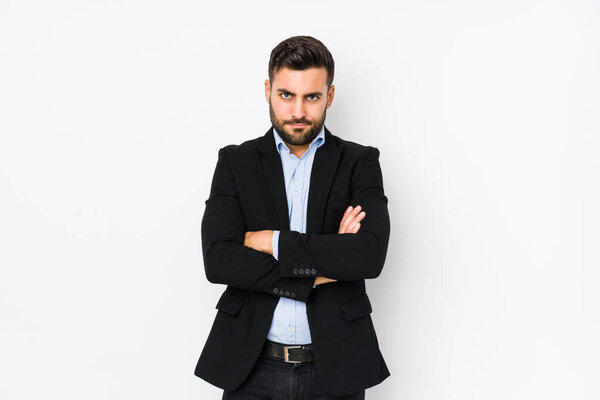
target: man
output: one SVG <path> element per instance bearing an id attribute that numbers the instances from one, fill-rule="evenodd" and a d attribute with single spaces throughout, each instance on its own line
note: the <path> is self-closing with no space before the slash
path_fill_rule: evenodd
<path id="1" fill-rule="evenodd" d="M 265 135 L 238 145 L 229 145 L 220 149 L 209 196 L 202 222 L 202 241 L 205 272 L 209 282 L 227 285 L 216 306 L 218 311 L 194 374 L 223 389 L 223 399 L 364 399 L 365 389 L 381 382 L 390 375 L 380 351 L 370 314 L 372 310 L 363 280 L 379 277 L 384 264 L 391 230 L 377 148 L 346 141 L 332 134 L 324 125 L 326 113 L 334 98 L 334 61 L 328 49 L 318 40 L 308 36 L 296 36 L 283 41 L 272 50 L 269 63 L 269 78 L 265 82 L 265 94 L 269 107 L 272 126 Z"/>

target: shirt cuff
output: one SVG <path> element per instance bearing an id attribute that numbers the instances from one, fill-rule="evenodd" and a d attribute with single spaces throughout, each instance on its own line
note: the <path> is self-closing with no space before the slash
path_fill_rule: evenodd
<path id="1" fill-rule="evenodd" d="M 275 230 L 273 231 L 272 242 L 272 256 L 278 260 L 278 251 L 279 235 L 280 231 L 279 230 Z"/>

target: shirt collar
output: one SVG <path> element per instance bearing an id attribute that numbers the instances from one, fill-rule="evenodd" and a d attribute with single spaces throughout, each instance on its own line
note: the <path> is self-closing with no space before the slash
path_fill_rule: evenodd
<path id="1" fill-rule="evenodd" d="M 282 140 L 277 130 L 273 126 L 273 134 L 275 141 L 277 150 L 281 156 L 281 151 L 286 151 L 289 155 L 290 150 L 286 143 Z M 310 144 L 308 151 L 312 147 L 319 147 L 323 144 L 325 140 L 324 125 L 323 125 L 320 131 Z"/>

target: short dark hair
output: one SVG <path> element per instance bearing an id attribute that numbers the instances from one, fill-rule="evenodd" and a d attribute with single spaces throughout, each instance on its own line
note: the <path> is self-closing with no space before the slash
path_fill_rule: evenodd
<path id="1" fill-rule="evenodd" d="M 327 71 L 327 85 L 330 89 L 334 76 L 334 61 L 332 55 L 324 44 L 317 39 L 310 36 L 293 36 L 279 43 L 271 52 L 268 69 L 269 81 L 273 82 L 275 72 L 284 67 L 294 70 L 302 70 L 314 67 L 318 68 L 325 67 Z"/>

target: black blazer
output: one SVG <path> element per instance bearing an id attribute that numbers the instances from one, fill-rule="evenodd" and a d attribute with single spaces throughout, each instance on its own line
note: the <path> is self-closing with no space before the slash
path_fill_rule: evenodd
<path id="1" fill-rule="evenodd" d="M 370 314 L 372 310 L 365 288 L 365 280 L 379 277 L 385 261 L 390 231 L 389 217 L 379 161 L 379 149 L 340 139 L 325 128 L 325 143 L 316 150 L 311 174 L 307 210 L 307 234 L 290 230 L 283 170 L 271 127 L 264 136 L 236 145 L 228 145 L 219 150 L 217 163 L 201 226 L 202 243 L 205 273 L 209 282 L 227 285 L 216 306 L 218 312 L 195 369 L 195 375 L 220 388 L 233 390 L 240 386 L 253 368 L 265 342 L 279 297 L 283 296 L 305 302 L 318 377 L 325 390 L 333 396 L 344 396 L 380 383 L 391 374 L 381 354 Z M 268 254 L 243 245 L 245 231 L 280 230 L 278 260 Z M 367 213 L 357 234 L 337 234 L 344 210 L 350 205 L 360 205 Z M 338 281 L 312 287 L 316 276 L 332 278 Z"/>

